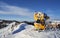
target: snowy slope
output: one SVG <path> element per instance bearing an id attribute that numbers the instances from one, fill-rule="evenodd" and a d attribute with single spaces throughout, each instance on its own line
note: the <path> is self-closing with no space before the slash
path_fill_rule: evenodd
<path id="1" fill-rule="evenodd" d="M 16 30 L 18 28 L 16 27 L 17 26 L 13 27 L 15 29 L 12 31 L 12 27 L 11 29 L 12 25 L 15 25 L 15 22 L 12 23 L 10 23 L 7 27 L 0 29 L 0 38 L 4 38 L 10 35 L 11 35 L 13 31 Z M 19 23 L 19 25 L 20 25 L 20 24 Z"/>
<path id="2" fill-rule="evenodd" d="M 3 38 L 11 33 L 11 27 L 13 23 L 9 24 L 7 27 L 0 29 L 0 38 Z"/>
<path id="3" fill-rule="evenodd" d="M 32 30 L 34 29 L 34 26 L 25 24 L 26 23 L 21 23 L 23 24 L 19 24 L 17 28 L 15 28 L 13 32 L 12 31 L 10 35 L 6 35 L 8 36 L 3 38 L 60 38 L 60 30 L 56 31 L 58 30 L 54 31 L 46 31 L 40 32 Z"/>
<path id="4" fill-rule="evenodd" d="M 41 32 L 39 33 L 35 31 L 31 31 L 30 28 L 28 32 L 28 30 L 25 30 L 21 32 L 14 35 L 15 37 L 16 38 L 60 38 L 60 30 L 59 32 L 55 31 L 54 33 L 54 31 L 46 32 Z"/>
<path id="5" fill-rule="evenodd" d="M 26 29 L 14 35 L 14 38 L 60 38 L 60 31 L 48 31 L 40 32 L 40 33 L 37 31 L 32 30 L 35 28 L 33 26 L 29 25 L 30 26 L 26 26 Z"/>

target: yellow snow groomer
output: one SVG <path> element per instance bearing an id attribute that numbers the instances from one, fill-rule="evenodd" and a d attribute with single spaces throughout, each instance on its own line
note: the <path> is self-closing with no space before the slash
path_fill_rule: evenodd
<path id="1" fill-rule="evenodd" d="M 45 21 L 50 18 L 44 13 L 40 12 L 36 13 L 34 13 L 34 21 L 35 19 L 34 25 L 36 29 L 44 30 L 45 28 Z"/>

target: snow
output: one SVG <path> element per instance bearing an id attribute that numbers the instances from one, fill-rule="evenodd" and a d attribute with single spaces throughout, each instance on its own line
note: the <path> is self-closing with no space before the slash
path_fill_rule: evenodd
<path id="1" fill-rule="evenodd" d="M 18 33 L 19 32 L 25 29 L 26 24 L 21 24 L 18 29 L 15 30 L 12 34 Z"/>
<path id="2" fill-rule="evenodd" d="M 5 33 L 6 36 L 7 33 L 9 34 L 5 37 L 1 37 L 1 35 L 0 38 L 60 38 L 60 30 L 50 31 L 41 31 L 43 32 L 34 31 L 34 26 L 23 23 L 21 24 L 19 24 L 16 28 L 15 26 L 13 31 L 12 31 Z M 2 34 L 4 33 L 1 33 L 1 31 L 0 32 L 1 34 L 0 35 Z M 16 31 L 19 30 L 18 32 Z M 10 26 L 9 27 L 10 29 Z M 13 33 L 14 32 L 16 33 Z"/>
<path id="3" fill-rule="evenodd" d="M 8 36 L 9 35 L 11 35 L 14 30 L 12 31 L 11 27 L 13 27 L 11 26 L 15 24 L 15 22 L 12 23 L 7 26 L 7 27 L 0 29 L 0 38 L 4 38 Z"/>
<path id="4" fill-rule="evenodd" d="M 14 35 L 15 37 L 16 38 L 60 38 L 60 31 L 54 31 L 42 32 L 34 31 L 33 28 L 29 29 L 31 28 L 27 29 L 26 29 L 21 32 Z"/>

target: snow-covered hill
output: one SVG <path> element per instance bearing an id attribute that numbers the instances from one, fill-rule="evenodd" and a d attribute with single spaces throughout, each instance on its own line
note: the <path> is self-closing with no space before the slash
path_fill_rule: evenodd
<path id="1" fill-rule="evenodd" d="M 28 25 L 25 27 L 26 29 L 20 32 L 13 35 L 14 37 L 15 38 L 60 38 L 60 31 L 56 31 L 58 30 L 54 31 L 48 31 L 40 32 L 32 30 L 35 28 L 33 26 L 29 25 Z"/>
<path id="2" fill-rule="evenodd" d="M 34 26 L 25 24 L 26 23 L 21 23 L 23 24 L 20 24 L 15 28 L 14 29 L 10 34 L 3 38 L 60 38 L 60 30 L 56 31 L 58 30 L 54 31 L 44 31 L 42 32 L 34 31 Z M 8 32 L 7 31 L 7 33 L 8 33 Z M 1 36 L 0 35 L 0 37 L 1 37 Z"/>

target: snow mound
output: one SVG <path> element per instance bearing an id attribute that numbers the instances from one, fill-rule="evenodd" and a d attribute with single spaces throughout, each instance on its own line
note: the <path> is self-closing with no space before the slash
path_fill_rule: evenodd
<path id="1" fill-rule="evenodd" d="M 25 27 L 26 29 L 18 33 L 13 35 L 14 37 L 15 38 L 60 38 L 60 31 L 49 31 L 45 32 L 47 31 L 41 32 L 36 31 L 32 30 L 34 29 L 34 26 L 30 25 L 28 25 Z"/>
<path id="2" fill-rule="evenodd" d="M 34 31 L 34 26 L 33 25 L 29 25 L 24 23 L 20 24 L 19 24 L 17 28 L 15 28 L 13 32 L 10 32 L 10 34 L 3 38 L 60 38 L 60 30 L 56 31 L 58 30 L 54 31 L 44 31 L 42 32 Z M 11 34 L 15 31 L 18 31 L 16 30 L 21 30 L 19 31 L 14 34 Z M 7 31 L 7 33 L 8 33 L 8 32 Z M 5 32 L 5 34 L 6 34 L 6 33 Z"/>

